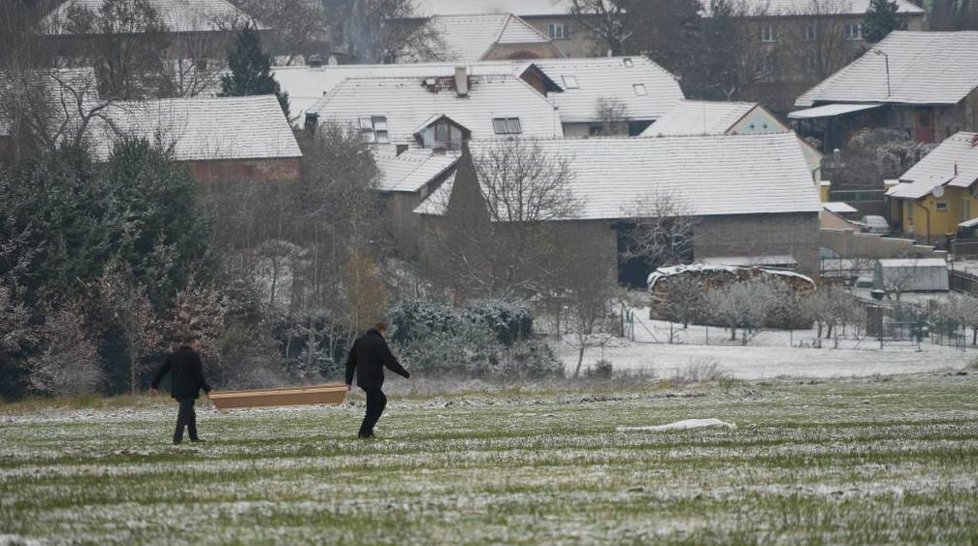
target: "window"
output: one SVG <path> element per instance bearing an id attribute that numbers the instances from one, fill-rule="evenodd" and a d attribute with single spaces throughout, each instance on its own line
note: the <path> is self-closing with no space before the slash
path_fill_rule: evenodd
<path id="1" fill-rule="evenodd" d="M 777 36 L 773 25 L 766 25 L 761 28 L 761 42 L 768 43 L 772 43 L 777 41 Z"/>
<path id="2" fill-rule="evenodd" d="M 645 96 L 648 94 L 646 88 L 644 84 L 633 84 L 633 88 L 635 92 L 636 95 L 641 96 Z"/>
<path id="3" fill-rule="evenodd" d="M 390 141 L 386 116 L 359 116 L 360 134 L 368 143 L 388 144 Z"/>
<path id="4" fill-rule="evenodd" d="M 807 73 L 816 73 L 818 68 L 817 58 L 814 54 L 810 54 L 805 57 L 805 69 Z"/>
<path id="5" fill-rule="evenodd" d="M 564 89 L 579 89 L 578 83 L 575 76 L 565 75 L 562 78 L 564 85 Z"/>
<path id="6" fill-rule="evenodd" d="M 814 41 L 818 39 L 819 33 L 819 25 L 816 23 L 810 23 L 805 27 L 804 40 L 807 41 Z"/>
<path id="7" fill-rule="evenodd" d="M 567 38 L 566 26 L 562 23 L 548 23 L 548 37 L 553 40 L 561 40 Z"/>
<path id="8" fill-rule="evenodd" d="M 770 74 L 776 72 L 777 66 L 776 67 L 775 57 L 772 55 L 767 55 L 760 59 L 758 66 L 758 71 L 764 75 Z"/>
<path id="9" fill-rule="evenodd" d="M 971 219 L 971 197 L 963 197 L 960 201 L 961 208 L 960 210 L 959 221 L 965 221 Z"/>
<path id="10" fill-rule="evenodd" d="M 434 128 L 435 132 L 435 140 L 439 142 L 447 142 L 450 138 L 450 130 L 449 125 L 445 122 L 441 122 L 436 124 Z"/>
<path id="11" fill-rule="evenodd" d="M 909 227 L 913 227 L 914 223 L 913 201 L 905 201 L 905 209 L 904 213 L 905 219 L 905 225 Z"/>
<path id="12" fill-rule="evenodd" d="M 862 29 L 860 23 L 851 23 L 845 25 L 844 30 L 844 36 L 845 40 L 850 41 L 855 41 L 862 40 Z"/>
<path id="13" fill-rule="evenodd" d="M 511 118 L 493 118 L 493 126 L 496 134 L 520 134 L 522 131 L 519 118 L 513 117 Z"/>
<path id="14" fill-rule="evenodd" d="M 947 212 L 949 209 L 948 202 L 946 201 L 940 201 L 936 202 L 936 211 L 941 212 Z"/>

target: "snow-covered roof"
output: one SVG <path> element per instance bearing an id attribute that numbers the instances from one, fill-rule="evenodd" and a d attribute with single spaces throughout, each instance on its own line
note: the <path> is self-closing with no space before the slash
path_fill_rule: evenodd
<path id="1" fill-rule="evenodd" d="M 825 210 L 838 214 L 849 214 L 858 212 L 859 210 L 844 202 L 823 202 L 822 204 Z"/>
<path id="2" fill-rule="evenodd" d="M 521 79 L 511 75 L 469 77 L 469 93 L 462 98 L 454 91 L 454 78 L 437 78 L 433 87 L 426 86 L 423 78 L 349 78 L 308 109 L 308 113 L 317 114 L 320 123 L 329 120 L 355 125 L 362 116 L 385 116 L 391 143 L 415 145 L 414 132 L 418 126 L 435 114 L 445 115 L 469 130 L 473 139 L 490 139 L 497 138 L 493 124 L 493 118 L 520 118 L 521 136 L 539 138 L 562 137 L 563 133 L 558 113 L 545 97 Z"/>
<path id="3" fill-rule="evenodd" d="M 453 167 L 460 154 L 451 152 L 439 153 L 424 149 L 413 149 L 396 155 L 387 150 L 375 153 L 376 162 L 381 174 L 377 189 L 381 191 L 400 192 L 415 192 Z"/>
<path id="4" fill-rule="evenodd" d="M 435 16 L 431 20 L 431 25 L 438 31 L 438 35 L 444 46 L 442 53 L 446 59 L 461 62 L 471 62 L 481 60 L 498 44 L 525 44 L 529 45 L 544 44 L 552 44 L 550 39 L 525 21 L 511 14 Z M 555 55 L 560 53 L 554 48 Z"/>
<path id="5" fill-rule="evenodd" d="M 828 17 L 842 15 L 864 15 L 870 5 L 871 0 L 849 0 L 837 2 L 832 2 L 825 0 L 740 0 L 745 12 L 751 16 L 803 16 L 820 15 Z M 905 15 L 923 15 L 926 11 L 908 0 L 894 0 L 897 5 L 897 13 Z M 704 2 L 705 16 L 710 17 L 710 2 Z"/>
<path id="6" fill-rule="evenodd" d="M 469 15 L 511 13 L 522 17 L 568 15 L 572 4 L 569 0 L 413 0 L 413 14 L 419 17 L 431 17 L 441 15 Z"/>
<path id="7" fill-rule="evenodd" d="M 195 32 L 222 31 L 236 28 L 248 23 L 260 29 L 267 28 L 226 0 L 147 0 L 148 4 L 156 10 L 162 21 L 170 32 Z M 42 19 L 41 24 L 45 34 L 54 35 L 65 35 L 72 34 L 63 27 L 68 20 L 69 9 L 74 5 L 97 13 L 106 0 L 67 0 Z"/>
<path id="8" fill-rule="evenodd" d="M 806 107 L 825 102 L 859 103 L 942 104 L 957 104 L 978 87 L 978 31 L 942 32 L 894 31 L 860 57 L 799 97 L 795 102 L 795 106 Z"/>
<path id="9" fill-rule="evenodd" d="M 568 189 L 581 205 L 574 219 L 594 220 L 617 219 L 633 215 L 635 204 L 645 198 L 668 195 L 686 204 L 691 213 L 698 216 L 806 212 L 817 213 L 822 207 L 803 154 L 793 133 L 756 135 L 670 137 L 633 139 L 621 138 L 595 139 L 553 139 L 536 141 L 542 152 L 550 157 L 567 160 L 572 174 Z M 470 146 L 474 158 L 481 157 L 494 143 L 473 141 Z"/>
<path id="10" fill-rule="evenodd" d="M 172 147 L 173 158 L 178 161 L 296 158 L 302 155 L 291 129 L 274 94 L 262 96 L 178 99 L 167 99 L 115 103 L 107 112 L 108 121 L 95 128 L 95 155 L 103 159 L 108 156 L 115 141 L 121 136 L 140 137 Z"/>
<path id="11" fill-rule="evenodd" d="M 289 93 L 290 110 L 293 115 L 298 114 L 300 125 L 304 120 L 304 112 L 342 82 L 350 78 L 399 77 L 448 77 L 454 74 L 456 63 L 438 62 L 433 63 L 379 64 L 364 64 L 321 66 L 274 67 L 272 72 L 282 89 Z M 478 76 L 487 75 L 508 75 L 521 73 L 527 61 L 516 63 L 512 61 L 483 61 L 464 65 L 468 68 L 470 75 Z"/>
<path id="12" fill-rule="evenodd" d="M 675 77 L 660 66 L 644 56 L 628 57 L 579 58 L 534 60 L 533 64 L 541 69 L 545 74 L 564 88 L 564 92 L 550 95 L 559 109 L 561 120 L 565 123 L 601 121 L 598 106 L 600 99 L 615 99 L 626 107 L 626 119 L 643 120 L 653 120 L 662 116 L 685 97 Z"/>
<path id="13" fill-rule="evenodd" d="M 904 199 L 919 199 L 929 194 L 940 186 L 961 187 L 968 188 L 978 181 L 978 133 L 970 132 L 959 132 L 945 140 L 899 178 L 900 182 L 887 190 L 887 196 Z"/>
<path id="14" fill-rule="evenodd" d="M 482 61 L 462 64 L 472 76 L 498 75 L 521 75 L 530 70 L 537 69 L 559 86 L 564 88 L 563 92 L 551 93 L 548 97 L 558 108 L 561 121 L 565 123 L 600 121 L 597 105 L 600 99 L 616 99 L 626 106 L 628 119 L 652 120 L 661 116 L 683 99 L 683 93 L 673 75 L 645 57 L 600 57 L 588 58 L 505 61 Z M 299 115 L 300 123 L 304 121 L 304 112 L 347 78 L 400 77 L 424 78 L 453 76 L 458 63 L 442 62 L 383 65 L 343 65 L 316 67 L 275 67 L 273 74 L 283 90 L 289 93 L 291 112 Z M 635 90 L 637 83 L 644 86 L 647 95 L 638 95 Z M 577 85 L 567 89 L 565 79 Z"/>
<path id="15" fill-rule="evenodd" d="M 877 260 L 882 267 L 901 267 L 922 268 L 926 267 L 947 268 L 948 266 L 947 260 L 943 258 L 882 258 Z"/>
<path id="16" fill-rule="evenodd" d="M 786 116 L 790 119 L 815 119 L 839 116 L 880 107 L 880 104 L 829 104 L 805 109 L 792 112 Z"/>
<path id="17" fill-rule="evenodd" d="M 759 104 L 751 102 L 728 102 L 683 100 L 667 112 L 643 132 L 642 136 L 718 135 L 727 133 L 739 121 Z"/>
<path id="18" fill-rule="evenodd" d="M 453 172 L 420 204 L 413 210 L 414 213 L 423 215 L 438 216 L 446 214 L 454 187 L 456 177 L 456 173 Z"/>

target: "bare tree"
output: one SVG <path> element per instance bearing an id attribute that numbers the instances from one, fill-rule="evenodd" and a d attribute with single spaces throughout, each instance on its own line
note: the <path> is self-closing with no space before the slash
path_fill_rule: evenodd
<path id="1" fill-rule="evenodd" d="M 440 60 L 445 52 L 439 32 L 430 19 L 420 19 L 415 16 L 411 0 L 322 0 L 327 20 L 334 23 L 331 31 L 335 37 L 333 42 L 346 44 L 351 61 L 365 63 L 392 62 L 398 57 L 404 56 L 417 60 Z"/>
<path id="2" fill-rule="evenodd" d="M 277 59 L 275 64 L 292 65 L 311 55 L 327 53 L 323 48 L 328 46 L 328 29 L 330 22 L 322 6 L 316 0 L 232 0 L 232 3 L 270 28 L 264 32 L 263 41 L 269 53 Z"/>
<path id="3" fill-rule="evenodd" d="M 88 326 L 81 305 L 77 302 L 64 302 L 49 309 L 40 333 L 43 340 L 41 351 L 29 359 L 30 376 L 29 380 L 31 389 L 45 394 L 64 395 L 90 394 L 99 391 L 104 385 L 105 375 L 100 366 L 100 360 L 95 342 L 97 338 Z"/>
<path id="4" fill-rule="evenodd" d="M 603 50 L 597 53 L 615 56 L 625 54 L 628 50 L 635 32 L 630 28 L 626 14 L 630 2 L 626 0 L 572 0 L 570 11 L 575 16 L 577 21 L 601 43 Z"/>
<path id="5" fill-rule="evenodd" d="M 785 53 L 789 61 L 786 67 L 793 67 L 805 81 L 806 85 L 820 82 L 846 65 L 866 47 L 859 41 L 846 40 L 845 28 L 847 19 L 844 15 L 851 11 L 851 4 L 846 0 L 806 0 L 805 3 L 795 6 L 785 13 L 789 18 L 783 30 L 785 37 Z"/>
<path id="6" fill-rule="evenodd" d="M 548 153 L 537 141 L 514 139 L 487 144 L 470 161 L 464 152 L 455 179 L 455 189 L 443 228 L 426 251 L 428 263 L 435 278 L 462 294 L 487 296 L 500 295 L 535 294 L 543 292 L 553 272 L 552 260 L 556 249 L 555 221 L 572 219 L 580 206 L 571 189 L 574 176 L 568 159 Z"/>
<path id="7" fill-rule="evenodd" d="M 778 303 L 779 294 L 783 293 L 781 283 L 758 278 L 749 278 L 712 291 L 708 294 L 707 298 L 715 318 L 731 329 L 731 340 L 736 340 L 736 329 L 742 329 L 742 344 L 746 346 L 748 334 L 755 334 L 765 323 L 769 315 Z"/>
<path id="8" fill-rule="evenodd" d="M 149 0 L 105 0 L 95 12 L 80 4 L 71 4 L 65 12 L 64 20 L 53 20 L 49 31 L 63 38 L 71 49 L 66 57 L 82 64 L 95 66 L 99 77 L 99 91 L 102 96 L 110 98 L 137 99 L 164 95 L 167 84 L 164 64 L 165 52 L 169 45 L 166 25 Z"/>
<path id="9" fill-rule="evenodd" d="M 124 339 L 129 367 L 129 388 L 131 395 L 137 391 L 140 378 L 144 370 L 142 360 L 149 350 L 158 347 L 160 343 L 156 317 L 144 287 L 135 279 L 129 267 L 117 261 L 108 264 L 98 283 L 97 291 L 100 305 L 109 316 L 111 321 L 121 330 Z"/>
<path id="10" fill-rule="evenodd" d="M 622 253 L 623 259 L 638 259 L 645 263 L 651 272 L 659 267 L 673 265 L 691 261 L 697 220 L 686 200 L 678 194 L 662 189 L 656 189 L 638 199 L 631 205 L 622 211 L 624 218 L 629 218 L 631 223 L 626 232 L 626 245 Z"/>
<path id="11" fill-rule="evenodd" d="M 927 17 L 929 30 L 936 31 L 978 30 L 978 5 L 972 0 L 938 0 L 933 3 L 931 10 Z"/>
<path id="12" fill-rule="evenodd" d="M 628 122 L 629 113 L 627 104 L 617 98 L 600 98 L 597 102 L 596 110 L 601 124 L 601 136 L 627 136 L 629 131 Z"/>

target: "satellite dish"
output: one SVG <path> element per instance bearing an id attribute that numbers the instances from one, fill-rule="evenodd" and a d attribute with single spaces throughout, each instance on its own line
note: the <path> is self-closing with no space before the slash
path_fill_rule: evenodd
<path id="1" fill-rule="evenodd" d="M 940 198 L 944 196 L 945 191 L 943 186 L 937 186 L 931 191 L 932 195 L 936 198 Z"/>

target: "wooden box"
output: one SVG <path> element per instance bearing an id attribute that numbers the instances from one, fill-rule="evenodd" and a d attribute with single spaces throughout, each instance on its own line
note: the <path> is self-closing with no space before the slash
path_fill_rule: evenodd
<path id="1" fill-rule="evenodd" d="M 216 407 L 221 409 L 303 405 L 337 405 L 345 400 L 347 389 L 346 384 L 315 385 L 313 386 L 232 391 L 213 391 L 209 394 L 209 398 Z"/>

